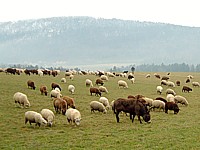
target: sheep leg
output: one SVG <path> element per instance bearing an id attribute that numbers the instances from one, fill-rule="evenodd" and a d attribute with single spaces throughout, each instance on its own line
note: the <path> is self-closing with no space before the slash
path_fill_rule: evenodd
<path id="1" fill-rule="evenodd" d="M 142 122 L 140 118 L 140 115 L 136 115 L 138 116 L 138 120 L 140 121 L 140 124 L 142 124 Z"/>
<path id="2" fill-rule="evenodd" d="M 116 112 L 116 118 L 118 124 L 119 122 L 119 112 Z"/>
<path id="3" fill-rule="evenodd" d="M 132 114 L 132 124 L 134 122 L 135 114 Z"/>

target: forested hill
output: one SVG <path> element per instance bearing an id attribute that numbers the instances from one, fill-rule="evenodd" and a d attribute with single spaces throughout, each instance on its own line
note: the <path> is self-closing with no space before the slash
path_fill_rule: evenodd
<path id="1" fill-rule="evenodd" d="M 199 64 L 200 36 L 200 28 L 179 26 L 175 25 L 158 23 L 132 21 L 113 19 L 105 19 L 101 18 L 97 19 L 89 17 L 59 17 L 57 18 L 51 18 L 35 20 L 28 20 L 13 22 L 0 23 L 0 48 L 1 56 L 0 63 L 32 63 L 42 65 L 72 66 L 89 65 L 94 65 L 103 64 L 107 65 L 118 64 L 149 64 L 153 63 L 157 64 L 164 63 L 178 63 Z"/>

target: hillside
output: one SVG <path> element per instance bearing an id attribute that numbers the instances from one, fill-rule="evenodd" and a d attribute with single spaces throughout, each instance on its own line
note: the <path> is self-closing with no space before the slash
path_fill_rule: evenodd
<path id="1" fill-rule="evenodd" d="M 100 64 L 122 64 L 137 64 L 166 63 L 184 63 L 195 64 L 199 63 L 198 59 L 199 55 L 200 42 L 198 41 L 200 38 L 200 28 L 179 26 L 168 24 L 145 22 L 132 21 L 112 19 L 98 19 L 87 17 L 59 17 L 57 18 L 51 18 L 35 20 L 28 20 L 13 22 L 0 23 L 0 40 L 1 64 L 20 63 L 30 63 L 42 65 L 67 66 L 76 66 L 85 65 L 100 66 Z"/>

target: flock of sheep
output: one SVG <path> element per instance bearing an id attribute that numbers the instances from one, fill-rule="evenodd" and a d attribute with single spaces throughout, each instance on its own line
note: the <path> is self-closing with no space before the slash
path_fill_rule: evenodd
<path id="1" fill-rule="evenodd" d="M 102 93 L 110 93 L 104 85 L 105 82 L 109 82 L 109 78 L 118 76 L 120 77 L 117 83 L 119 89 L 123 88 L 124 89 L 129 88 L 127 82 L 134 84 L 135 80 L 135 76 L 131 73 L 122 73 L 116 74 L 118 73 L 105 72 L 107 73 L 101 72 L 88 72 L 88 74 L 92 74 L 98 76 L 94 84 L 90 78 L 85 80 L 85 86 L 89 88 L 90 95 L 100 96 L 99 101 L 92 101 L 89 103 L 91 112 L 98 111 L 106 114 L 108 110 L 113 109 L 114 100 L 111 102 L 109 102 L 108 98 L 102 96 Z M 176 83 L 170 81 L 170 75 L 164 76 L 161 78 L 158 74 L 154 74 L 155 78 L 161 79 L 160 84 L 156 88 L 157 95 L 162 94 L 163 90 L 163 86 L 169 87 L 166 91 L 166 97 L 149 98 L 141 95 L 140 98 L 145 101 L 145 104 L 148 105 L 150 110 L 159 109 L 163 109 L 167 114 L 169 110 L 174 110 L 174 114 L 177 114 L 179 110 L 178 103 L 187 106 L 189 104 L 186 98 L 180 95 L 177 95 L 174 90 L 176 86 L 180 86 L 180 81 L 176 81 Z M 58 83 L 52 83 L 51 86 L 50 96 L 53 100 L 53 106 L 56 113 L 61 113 L 66 116 L 66 120 L 70 123 L 77 125 L 80 125 L 81 117 L 81 113 L 76 109 L 75 102 L 74 98 L 67 96 L 62 96 L 62 89 Z M 25 125 L 28 121 L 30 124 L 34 123 L 39 126 L 42 125 L 47 125 L 52 126 L 55 119 L 55 115 L 54 112 L 46 108 L 47 109 L 42 109 L 40 113 L 33 111 L 29 111 L 25 112 Z M 15 103 L 18 103 L 21 107 L 26 108 L 32 107 L 26 95 L 20 92 L 16 92 L 13 97 Z M 82 73 L 67 71 L 69 72 L 65 72 L 65 77 L 61 78 L 60 83 L 66 83 L 66 78 L 69 77 L 72 81 L 76 75 L 82 75 Z M 42 95 L 44 94 L 47 96 L 48 91 L 47 90 L 47 86 L 41 85 L 39 89 Z M 35 90 L 36 88 L 34 81 L 29 80 L 27 83 L 28 88 Z M 75 92 L 75 85 L 69 85 L 68 90 L 72 96 Z M 189 92 L 193 89 L 184 85 L 182 92 L 185 92 L 184 89 Z M 199 82 L 191 82 L 194 87 L 200 86 Z M 134 98 L 138 96 L 129 95 L 127 100 Z M 193 76 L 189 75 L 186 79 L 192 80 Z M 145 76 L 147 78 L 151 78 L 150 73 Z"/>

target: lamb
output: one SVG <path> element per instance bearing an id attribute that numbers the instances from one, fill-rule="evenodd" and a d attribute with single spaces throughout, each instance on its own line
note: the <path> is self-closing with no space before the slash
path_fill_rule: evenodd
<path id="1" fill-rule="evenodd" d="M 35 90 L 36 87 L 33 81 L 32 80 L 28 80 L 27 83 L 29 89 L 29 87 L 34 90 Z"/>
<path id="2" fill-rule="evenodd" d="M 41 113 L 42 117 L 47 121 L 47 125 L 49 125 L 50 127 L 54 124 L 53 123 L 55 116 L 53 112 L 51 110 L 47 109 L 42 109 L 40 113 Z"/>
<path id="3" fill-rule="evenodd" d="M 158 100 L 154 100 L 152 103 L 151 109 L 155 110 L 153 109 L 158 108 L 160 109 L 158 110 L 163 109 L 164 112 L 165 108 L 165 102 Z"/>
<path id="4" fill-rule="evenodd" d="M 163 88 L 162 86 L 157 86 L 156 89 L 157 93 L 162 94 Z"/>
<path id="5" fill-rule="evenodd" d="M 60 92 L 61 90 L 61 88 L 59 84 L 53 82 L 51 85 L 52 89 L 59 88 Z"/>
<path id="6" fill-rule="evenodd" d="M 43 96 L 44 93 L 46 97 L 48 92 L 47 90 L 47 86 L 43 85 L 40 86 L 40 91 Z"/>
<path id="7" fill-rule="evenodd" d="M 103 92 L 108 93 L 108 92 L 107 88 L 103 86 L 99 86 L 100 93 L 101 92 Z"/>
<path id="8" fill-rule="evenodd" d="M 91 80 L 90 79 L 86 79 L 85 82 L 86 87 L 93 87 L 93 84 Z"/>
<path id="9" fill-rule="evenodd" d="M 179 87 L 181 83 L 178 79 L 176 82 L 177 87 L 178 85 Z"/>
<path id="10" fill-rule="evenodd" d="M 70 107 L 75 109 L 75 103 L 74 98 L 72 98 L 68 96 L 63 96 L 63 100 L 65 100 L 67 104 L 67 110 L 69 106 L 70 106 Z"/>
<path id="11" fill-rule="evenodd" d="M 169 89 L 166 90 L 166 95 L 169 94 L 171 94 L 175 96 L 177 94 L 173 91 L 175 90 Z"/>
<path id="12" fill-rule="evenodd" d="M 107 98 L 105 97 L 100 97 L 99 99 L 99 103 L 100 101 L 107 109 L 111 109 L 109 108 L 111 107 Z"/>
<path id="13" fill-rule="evenodd" d="M 15 102 L 15 103 L 19 103 L 19 105 L 24 107 L 25 108 L 26 108 L 30 107 L 30 103 L 27 97 L 27 95 L 24 95 L 26 94 L 20 92 L 16 92 L 13 97 L 13 98 Z"/>
<path id="14" fill-rule="evenodd" d="M 97 95 L 101 96 L 101 93 L 99 89 L 95 87 L 91 87 L 90 90 L 91 97 L 94 92 L 96 97 L 97 96 L 99 96 Z"/>
<path id="15" fill-rule="evenodd" d="M 66 83 L 66 78 L 61 78 L 61 83 Z"/>
<path id="16" fill-rule="evenodd" d="M 195 87 L 200 87 L 200 86 L 199 82 L 192 82 L 192 86 Z"/>
<path id="17" fill-rule="evenodd" d="M 189 103 L 188 102 L 185 97 L 178 95 L 177 94 L 174 98 L 175 103 L 179 103 L 183 105 L 188 106 Z"/>
<path id="18" fill-rule="evenodd" d="M 166 99 L 168 102 L 175 102 L 174 99 L 175 96 L 171 94 L 167 94 Z"/>
<path id="19" fill-rule="evenodd" d="M 47 123 L 47 121 L 43 118 L 41 114 L 34 111 L 29 111 L 25 112 L 25 125 L 28 121 L 29 122 L 31 126 L 31 123 L 36 123 L 36 127 L 38 125 L 40 128 L 40 125 L 46 125 Z"/>
<path id="20" fill-rule="evenodd" d="M 131 78 L 130 80 L 133 85 L 135 82 L 135 78 Z"/>
<path id="21" fill-rule="evenodd" d="M 66 111 L 67 104 L 66 101 L 62 100 L 64 99 L 59 98 L 55 98 L 53 102 L 54 108 L 57 114 L 58 113 L 62 112 L 63 115 L 65 115 Z"/>
<path id="22" fill-rule="evenodd" d="M 66 112 L 66 114 L 65 114 L 67 118 L 69 124 L 71 121 L 72 125 L 74 122 L 76 125 L 80 125 L 81 118 L 81 114 L 80 113 L 77 109 L 69 108 Z"/>
<path id="23" fill-rule="evenodd" d="M 105 107 L 101 102 L 95 101 L 91 101 L 90 104 L 91 112 L 98 111 L 103 113 L 107 113 L 107 111 Z"/>
<path id="24" fill-rule="evenodd" d="M 55 90 L 51 90 L 50 94 L 51 98 L 54 97 L 54 98 L 58 98 L 62 97 L 61 93 L 59 92 L 61 91 Z"/>
<path id="25" fill-rule="evenodd" d="M 68 91 L 72 94 L 74 94 L 75 90 L 75 89 L 74 85 L 69 85 L 68 87 Z"/>
<path id="26" fill-rule="evenodd" d="M 129 88 L 128 87 L 127 83 L 123 80 L 119 80 L 118 83 L 119 88 L 121 87 L 125 88 Z"/>

